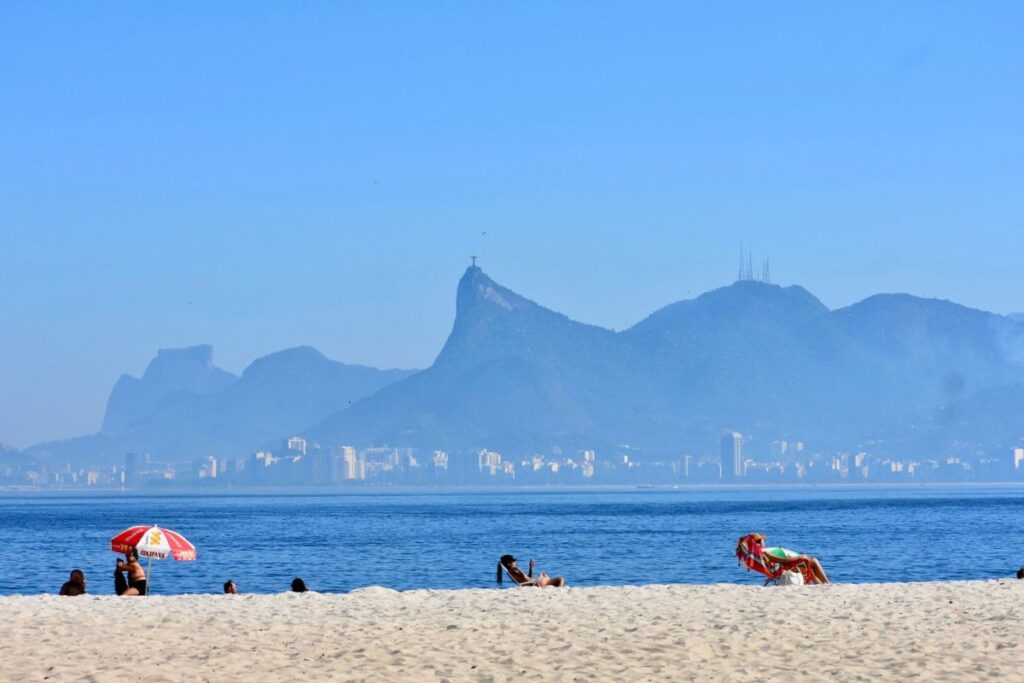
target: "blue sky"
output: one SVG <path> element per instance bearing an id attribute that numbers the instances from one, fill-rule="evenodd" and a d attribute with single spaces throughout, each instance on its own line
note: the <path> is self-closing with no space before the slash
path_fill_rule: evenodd
<path id="1" fill-rule="evenodd" d="M 60 3 L 6 2 L 0 10 L 0 441 L 20 445 L 97 430 L 108 391 L 120 373 L 140 374 L 157 348 L 212 342 L 219 365 L 236 372 L 261 354 L 309 343 L 335 359 L 388 367 L 424 367 L 431 362 L 453 321 L 455 284 L 473 252 L 494 279 L 574 318 L 620 330 L 660 306 L 731 282 L 741 241 L 770 258 L 776 282 L 803 284 L 833 308 L 883 290 L 947 298 L 1000 313 L 1024 310 L 1024 168 L 1023 7 L 1017 3 L 640 3 Z"/>

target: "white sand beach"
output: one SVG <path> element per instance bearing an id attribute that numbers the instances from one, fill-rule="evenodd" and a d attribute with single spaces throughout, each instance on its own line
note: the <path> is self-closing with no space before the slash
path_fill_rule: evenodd
<path id="1" fill-rule="evenodd" d="M 686 680 L 769 681 L 1024 680 L 1024 580 L 995 581 L 764 588 L 732 585 L 672 585 L 664 586 L 395 592 L 384 588 L 365 588 L 346 595 L 302 594 L 128 598 L 100 597 L 13 596 L 0 598 L 1 681 L 335 681 L 494 680 L 570 681 L 581 680 L 636 681 Z"/>

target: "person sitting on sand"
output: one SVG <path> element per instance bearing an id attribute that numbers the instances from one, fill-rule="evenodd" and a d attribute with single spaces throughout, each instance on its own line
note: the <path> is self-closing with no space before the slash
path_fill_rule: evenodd
<path id="1" fill-rule="evenodd" d="M 131 596 L 147 595 L 147 578 L 144 569 L 138 559 L 137 549 L 132 548 L 126 555 L 126 560 L 118 560 L 115 572 L 115 590 L 118 595 Z M 127 572 L 128 576 L 126 583 L 121 572 Z"/>
<path id="2" fill-rule="evenodd" d="M 503 569 L 518 586 L 559 587 L 565 586 L 565 580 L 562 576 L 552 577 L 545 573 L 541 573 L 535 580 L 533 574 L 535 564 L 533 558 L 529 562 L 529 571 L 524 574 L 516 564 L 517 560 L 511 555 L 506 554 L 501 557 L 498 564 L 496 582 L 501 585 L 503 581 Z"/>
<path id="3" fill-rule="evenodd" d="M 806 576 L 811 584 L 825 584 L 830 583 L 818 559 L 807 555 L 795 553 L 784 548 L 764 548 L 765 535 L 752 533 L 751 537 L 761 545 L 765 562 L 771 565 L 780 567 L 791 568 L 800 563 L 805 563 L 808 569 Z"/>
<path id="4" fill-rule="evenodd" d="M 77 596 L 86 594 L 87 590 L 87 584 L 82 570 L 77 568 L 70 571 L 69 580 L 63 584 L 59 592 L 60 596 Z"/>
<path id="5" fill-rule="evenodd" d="M 223 584 L 223 590 L 224 594 L 238 594 L 237 587 L 234 581 L 230 579 Z"/>
<path id="6" fill-rule="evenodd" d="M 292 580 L 291 585 L 291 591 L 299 593 L 308 592 L 309 590 L 303 580 L 303 579 L 297 577 Z"/>
<path id="7" fill-rule="evenodd" d="M 1024 567 L 1021 568 L 1017 570 L 1016 577 L 1018 579 L 1024 579 Z"/>

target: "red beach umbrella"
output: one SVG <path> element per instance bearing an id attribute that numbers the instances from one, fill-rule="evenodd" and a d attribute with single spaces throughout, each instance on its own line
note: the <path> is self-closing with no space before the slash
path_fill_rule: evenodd
<path id="1" fill-rule="evenodd" d="M 170 557 L 178 561 L 196 561 L 197 554 L 194 545 L 178 533 L 168 529 L 144 525 L 131 527 L 112 537 L 110 547 L 112 551 L 120 553 L 128 553 L 134 548 L 137 552 L 139 557 L 148 559 L 146 571 L 147 579 L 151 580 L 151 564 L 153 559 L 166 559 Z"/>
<path id="2" fill-rule="evenodd" d="M 157 559 L 163 560 L 169 557 L 179 561 L 196 561 L 197 554 L 194 545 L 178 533 L 168 529 L 163 529 L 155 526 L 134 526 L 118 534 L 111 539 L 111 550 L 120 553 L 126 553 L 136 548 L 140 558 Z"/>

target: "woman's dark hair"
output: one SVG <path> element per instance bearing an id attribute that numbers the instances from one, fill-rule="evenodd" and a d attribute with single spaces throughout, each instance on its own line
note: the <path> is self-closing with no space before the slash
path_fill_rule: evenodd
<path id="1" fill-rule="evenodd" d="M 499 585 L 503 583 L 503 568 L 507 571 L 508 566 L 516 561 L 515 557 L 509 554 L 505 554 L 500 557 L 497 567 L 496 581 Z"/>
<path id="2" fill-rule="evenodd" d="M 1016 574 L 1017 579 L 1024 579 L 1024 567 L 1023 567 L 1019 569 L 1018 570 Z"/>
<path id="3" fill-rule="evenodd" d="M 229 587 L 230 586 L 234 583 L 233 580 L 228 579 L 230 580 L 226 581 L 223 585 L 223 589 L 225 593 L 228 591 Z"/>
<path id="4" fill-rule="evenodd" d="M 303 580 L 303 579 L 297 577 L 292 580 L 291 584 L 291 588 L 292 592 L 307 592 L 308 590 Z"/>

